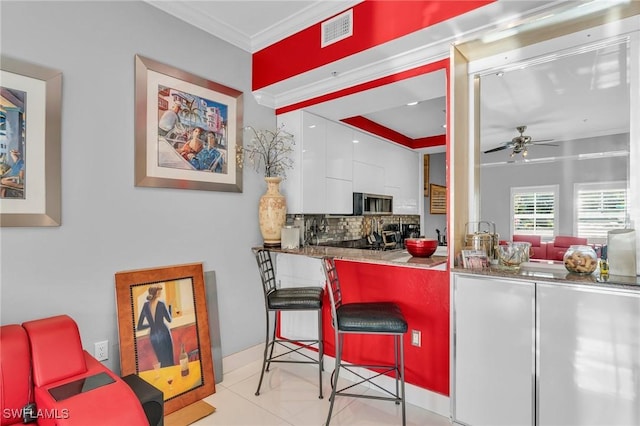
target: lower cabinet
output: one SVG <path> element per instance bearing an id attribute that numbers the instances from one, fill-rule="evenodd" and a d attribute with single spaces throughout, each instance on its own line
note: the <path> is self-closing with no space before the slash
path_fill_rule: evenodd
<path id="1" fill-rule="evenodd" d="M 452 417 L 456 423 L 468 425 L 534 425 L 538 426 L 581 425 L 640 425 L 640 292 L 591 286 L 532 282 L 454 274 L 453 295 L 453 365 Z"/>
<path id="2" fill-rule="evenodd" d="M 453 419 L 457 422 L 470 425 L 531 425 L 534 417 L 534 341 L 535 316 L 533 303 L 535 284 L 456 275 L 454 279 L 453 310 L 454 314 L 453 367 L 454 371 L 452 409 Z"/>
<path id="3" fill-rule="evenodd" d="M 538 417 L 540 425 L 640 425 L 640 292 L 630 292 L 582 287 L 559 286 L 550 284 L 537 284 L 537 298 L 539 315 L 538 372 L 539 379 L 538 400 Z"/>

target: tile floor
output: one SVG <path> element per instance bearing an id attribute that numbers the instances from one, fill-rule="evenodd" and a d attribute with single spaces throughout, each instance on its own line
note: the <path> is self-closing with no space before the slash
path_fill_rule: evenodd
<path id="1" fill-rule="evenodd" d="M 213 425 L 218 426 L 236 425 L 241 426 L 284 426 L 288 425 L 305 426 L 324 426 L 329 407 L 330 383 L 331 371 L 324 371 L 323 376 L 324 399 L 318 399 L 317 369 L 313 366 L 301 364 L 272 364 L 271 370 L 265 375 L 260 395 L 255 396 L 262 361 L 256 361 L 229 372 L 225 372 L 222 382 L 216 385 L 216 393 L 203 400 L 217 408 L 215 413 L 195 423 L 195 426 Z M 369 399 L 357 399 L 345 397 L 337 397 L 332 416 L 331 425 L 339 426 L 352 425 L 401 425 L 401 407 L 392 402 Z M 449 419 L 413 405 L 406 404 L 407 425 L 422 426 L 451 426 Z M 360 387 L 366 392 L 375 393 L 371 389 Z"/>

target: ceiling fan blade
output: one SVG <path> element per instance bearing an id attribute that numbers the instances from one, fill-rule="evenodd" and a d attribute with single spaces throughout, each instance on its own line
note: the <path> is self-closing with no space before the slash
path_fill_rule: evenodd
<path id="1" fill-rule="evenodd" d="M 507 149 L 507 148 L 506 144 L 505 146 L 502 146 L 485 151 L 484 152 L 485 154 L 488 153 L 496 152 L 502 150 Z"/>
<path id="2" fill-rule="evenodd" d="M 555 146 L 559 146 L 556 144 L 546 143 L 554 140 L 552 139 L 548 139 L 546 140 L 539 140 L 533 141 L 528 144 L 532 145 L 536 145 L 541 144 L 539 145 Z"/>

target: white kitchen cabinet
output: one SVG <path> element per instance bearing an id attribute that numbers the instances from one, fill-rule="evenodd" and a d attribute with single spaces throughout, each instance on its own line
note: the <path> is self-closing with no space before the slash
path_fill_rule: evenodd
<path id="1" fill-rule="evenodd" d="M 538 426 L 579 425 L 640 425 L 640 295 L 638 291 L 582 285 L 506 280 L 493 277 L 481 277 L 455 273 L 452 297 L 452 416 L 456 423 L 468 425 L 534 425 Z"/>
<path id="2" fill-rule="evenodd" d="M 386 151 L 386 157 L 388 161 L 385 165 L 385 194 L 394 196 L 393 209 L 394 214 L 419 214 L 419 203 L 422 202 L 424 196 L 421 190 L 422 181 L 420 176 L 421 156 L 416 152 L 397 145 L 390 144 Z"/>
<path id="3" fill-rule="evenodd" d="M 324 118 L 301 111 L 295 111 L 278 116 L 278 125 L 285 124 L 285 129 L 294 135 L 296 142 L 294 156 L 294 169 L 287 173 L 288 177 L 281 185 L 282 192 L 287 198 L 288 213 L 299 213 L 316 214 L 321 213 L 348 214 L 352 212 L 352 186 L 350 173 L 338 167 L 345 161 L 351 163 L 352 153 L 350 145 L 345 143 L 348 137 L 344 131 L 341 135 L 334 127 L 334 123 Z M 338 144 L 348 146 L 337 153 L 333 147 Z M 347 160 L 339 161 L 332 158 L 343 154 Z M 331 158 L 331 167 L 327 168 L 327 158 Z M 327 133 L 331 134 L 332 141 L 328 144 Z M 336 133 L 343 139 L 336 140 Z M 332 177 L 326 176 L 329 169 Z"/>
<path id="4" fill-rule="evenodd" d="M 469 425 L 532 425 L 534 417 L 534 338 L 535 320 L 534 305 L 535 283 L 500 280 L 493 278 L 477 277 L 455 274 L 453 294 L 453 344 L 452 413 L 454 421 Z"/>
<path id="5" fill-rule="evenodd" d="M 353 175 L 353 130 L 349 127 L 345 125 L 327 120 L 326 127 L 326 169 L 325 176 L 329 178 L 352 181 Z"/>
<path id="6" fill-rule="evenodd" d="M 640 425 L 640 293 L 624 291 L 549 284 L 537 284 L 537 301 L 539 321 L 539 356 L 538 363 L 539 385 L 538 406 L 539 426 L 562 425 Z"/>
<path id="7" fill-rule="evenodd" d="M 285 124 L 285 130 L 293 134 L 296 142 L 294 156 L 294 169 L 287 172 L 287 178 L 281 185 L 281 191 L 287 198 L 288 213 L 324 214 L 352 214 L 353 192 L 390 195 L 394 196 L 394 214 L 418 214 L 420 197 L 419 164 L 419 154 L 413 151 L 351 128 L 345 125 L 300 110 L 278 115 L 278 125 Z"/>
<path id="8" fill-rule="evenodd" d="M 389 143 L 371 135 L 354 129 L 353 139 L 359 141 L 353 145 L 353 160 L 359 162 L 381 167 L 383 168 L 386 161 L 384 157 L 384 150 L 385 144 L 389 145 Z"/>
<path id="9" fill-rule="evenodd" d="M 310 114 L 304 112 L 302 120 L 302 137 L 300 141 L 302 148 L 302 213 L 326 213 L 326 199 L 327 195 L 325 181 L 326 157 L 326 119 Z"/>
<path id="10" fill-rule="evenodd" d="M 353 191 L 358 192 L 374 194 L 385 194 L 384 175 L 385 171 L 383 167 L 357 161 L 353 161 Z"/>
<path id="11" fill-rule="evenodd" d="M 281 288 L 288 288 L 306 286 L 324 287 L 325 283 L 325 278 L 322 266 L 321 259 L 304 256 L 278 253 L 275 260 L 276 266 L 276 283 Z M 281 336 L 287 338 L 295 340 L 315 339 L 317 335 L 318 325 L 318 321 L 317 312 L 313 311 L 307 312 L 281 312 L 281 325 L 280 330 Z"/>
<path id="12" fill-rule="evenodd" d="M 325 178 L 326 202 L 326 211 L 335 214 L 343 214 L 347 215 L 353 213 L 353 186 L 351 180 L 343 180 L 341 179 Z"/>

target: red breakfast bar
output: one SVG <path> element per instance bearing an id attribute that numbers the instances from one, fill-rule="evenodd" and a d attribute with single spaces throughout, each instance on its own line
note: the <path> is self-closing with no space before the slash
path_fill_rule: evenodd
<path id="1" fill-rule="evenodd" d="M 405 380 L 409 385 L 449 397 L 449 325 L 450 321 L 449 284 L 449 272 L 446 265 L 447 257 L 435 256 L 428 258 L 414 258 L 404 250 L 378 251 L 319 246 L 308 246 L 303 248 L 290 250 L 272 249 L 275 253 L 291 254 L 319 259 L 325 256 L 334 257 L 343 290 L 344 303 L 357 302 L 393 301 L 399 305 L 408 322 L 409 331 L 405 336 Z M 343 358 L 350 362 L 374 364 L 393 360 L 392 348 L 384 336 L 348 335 Z M 332 328 L 330 306 L 327 294 L 322 313 L 325 355 L 335 357 L 334 333 Z M 412 345 L 413 330 L 420 334 L 419 346 Z"/>

